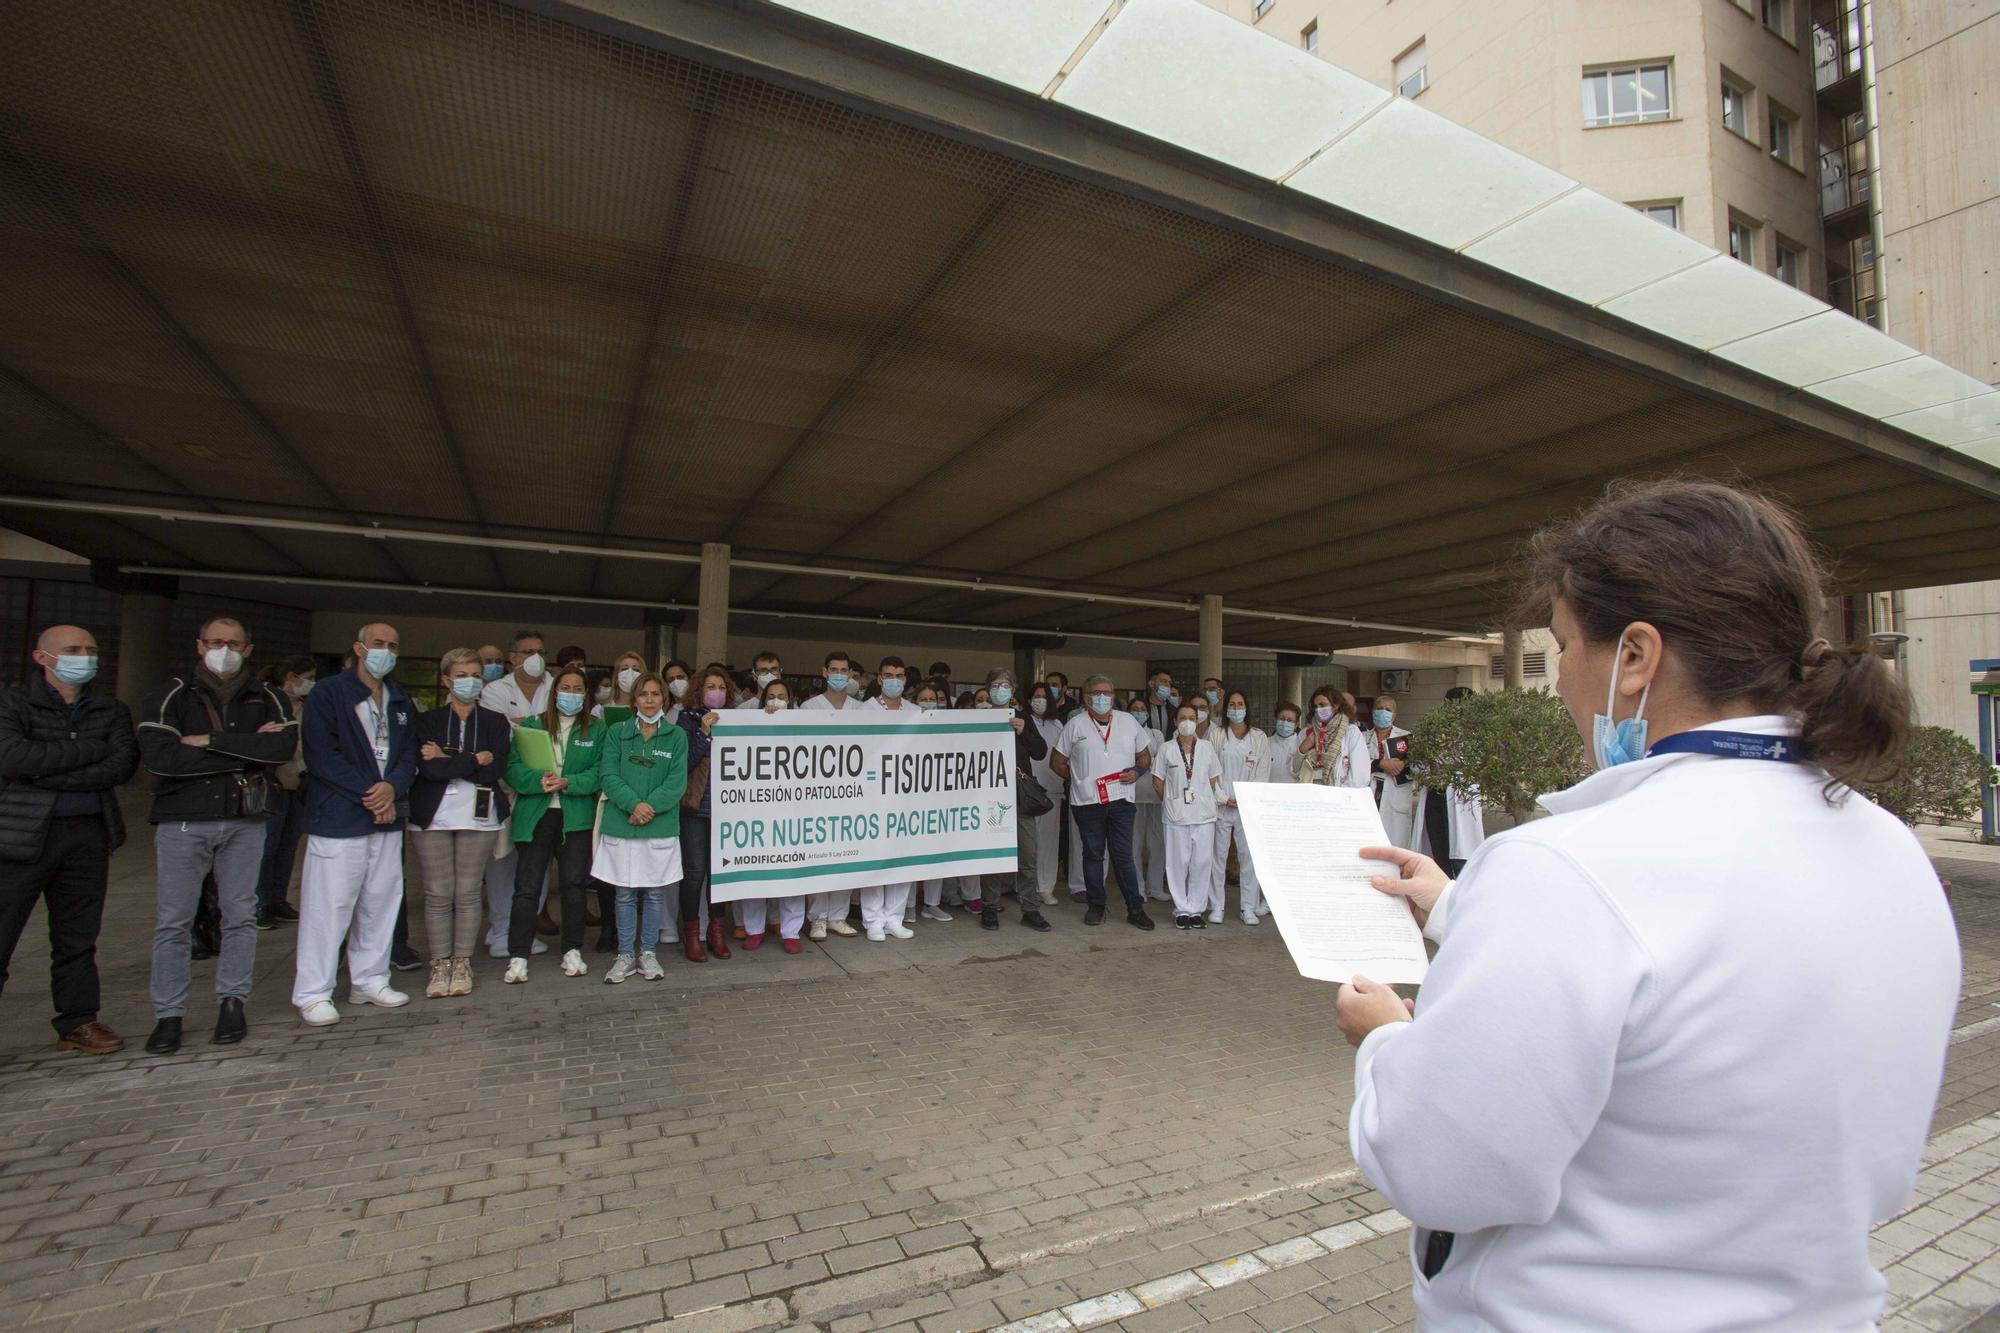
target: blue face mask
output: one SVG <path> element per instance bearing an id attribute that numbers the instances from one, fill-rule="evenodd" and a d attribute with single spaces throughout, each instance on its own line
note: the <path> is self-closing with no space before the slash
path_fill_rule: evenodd
<path id="1" fill-rule="evenodd" d="M 484 682 L 479 678 L 462 676 L 453 678 L 451 688 L 454 698 L 464 702 L 476 701 L 482 694 Z"/>
<path id="2" fill-rule="evenodd" d="M 1377 729 L 1390 729 L 1393 725 L 1395 714 L 1390 710 L 1377 708 L 1373 711 L 1372 720 Z"/>
<path id="3" fill-rule="evenodd" d="M 1100 715 L 1104 715 L 1110 712 L 1114 701 L 1112 696 L 1108 694 L 1093 694 L 1090 699 L 1091 710 Z"/>
<path id="4" fill-rule="evenodd" d="M 94 655 L 65 655 L 57 657 L 51 669 L 58 680 L 69 685 L 80 685 L 88 683 L 96 676 L 98 668 L 98 658 Z"/>
<path id="5" fill-rule="evenodd" d="M 1205 696 L 1212 708 L 1219 703 L 1219 690 L 1204 690 Z"/>
<path id="6" fill-rule="evenodd" d="M 831 673 L 825 678 L 828 689 L 834 692 L 843 692 L 847 689 L 849 682 L 849 676 L 844 673 Z"/>
<path id="7" fill-rule="evenodd" d="M 1154 696 L 1159 702 L 1178 703 L 1177 697 L 1169 686 L 1161 685 L 1154 688 Z"/>
<path id="8" fill-rule="evenodd" d="M 1231 724 L 1243 723 L 1246 716 L 1246 709 L 1239 707 L 1226 709 L 1226 717 Z"/>
<path id="9" fill-rule="evenodd" d="M 1006 707 L 1011 703 L 1012 695 L 1011 686 L 1004 684 L 994 684 L 988 688 L 989 699 L 994 707 Z"/>
<path id="10" fill-rule="evenodd" d="M 1296 729 L 1296 723 L 1289 719 L 1278 719 L 1274 725 L 1275 734 L 1280 738 L 1288 738 L 1294 734 Z"/>
<path id="11" fill-rule="evenodd" d="M 1643 715 L 1650 692 L 1650 683 L 1644 690 L 1635 715 L 1631 718 L 1614 722 L 1609 714 L 1615 703 L 1625 641 L 1621 635 L 1607 696 L 1606 712 L 1593 716 L 1592 755 L 1600 771 L 1645 757 L 1648 727 Z"/>
<path id="12" fill-rule="evenodd" d="M 504 663 L 496 662 L 489 662 L 482 665 L 482 679 L 486 682 L 496 681 L 504 675 L 506 670 Z"/>
<path id="13" fill-rule="evenodd" d="M 558 710 L 566 716 L 577 716 L 582 710 L 585 696 L 579 692 L 564 691 L 557 694 L 556 702 Z"/>
<path id="14" fill-rule="evenodd" d="M 880 683 L 882 696 L 896 700 L 903 695 L 906 683 L 903 679 L 895 678 L 883 678 Z"/>
<path id="15" fill-rule="evenodd" d="M 366 651 L 363 661 L 363 666 L 369 674 L 378 680 L 386 680 L 393 672 L 399 659 L 394 651 L 386 648 L 374 648 Z"/>

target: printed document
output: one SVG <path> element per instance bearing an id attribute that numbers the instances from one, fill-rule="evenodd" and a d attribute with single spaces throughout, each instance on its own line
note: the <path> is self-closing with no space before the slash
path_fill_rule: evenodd
<path id="1" fill-rule="evenodd" d="M 1398 874 L 1394 863 L 1362 859 L 1361 847 L 1391 845 L 1370 789 L 1297 784 L 1237 783 L 1235 792 L 1258 879 L 1286 944 L 1302 976 L 1343 983 L 1358 974 L 1384 984 L 1421 983 L 1428 967 L 1423 938 L 1406 900 L 1380 892 L 1370 882 L 1374 876 Z"/>

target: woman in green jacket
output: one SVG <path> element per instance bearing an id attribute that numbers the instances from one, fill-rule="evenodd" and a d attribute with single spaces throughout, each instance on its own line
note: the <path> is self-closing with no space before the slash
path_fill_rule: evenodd
<path id="1" fill-rule="evenodd" d="M 562 969 L 572 978 L 588 973 L 582 958 L 585 892 L 590 878 L 592 835 L 599 785 L 600 752 L 607 730 L 586 711 L 588 684 L 581 667 L 571 666 L 556 674 L 543 715 L 525 720 L 517 727 L 507 769 L 507 783 L 518 794 L 511 822 L 511 838 L 519 847 L 508 935 L 510 960 L 503 979 L 509 983 L 524 983 L 535 935 L 539 901 L 551 859 L 558 863 L 561 898 Z M 543 732 L 545 744 L 527 734 Z"/>
<path id="2" fill-rule="evenodd" d="M 599 768 L 605 803 L 592 873 L 599 881 L 614 886 L 618 954 L 605 980 L 616 985 L 636 972 L 650 980 L 665 976 L 655 952 L 669 889 L 682 880 L 679 836 L 680 802 L 688 781 L 686 733 L 666 719 L 668 688 L 662 677 L 648 672 L 633 687 L 636 716 L 609 730 Z"/>

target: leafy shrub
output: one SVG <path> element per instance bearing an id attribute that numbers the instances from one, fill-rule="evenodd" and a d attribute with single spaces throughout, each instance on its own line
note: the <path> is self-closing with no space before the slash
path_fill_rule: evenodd
<path id="1" fill-rule="evenodd" d="M 1535 690 L 1511 689 L 1474 694 L 1446 703 L 1419 721 L 1412 740 L 1411 767 L 1416 781 L 1428 787 L 1477 789 L 1485 806 L 1512 814 L 1518 821 L 1532 811 L 1539 796 L 1570 787 L 1592 773 L 1589 757 L 1566 709 L 1553 694 Z"/>
<path id="2" fill-rule="evenodd" d="M 1864 794 L 1908 824 L 1923 822 L 1958 822 L 1979 819 L 1983 786 L 1994 785 L 1998 775 L 1973 743 L 1946 727 L 1922 726 L 1914 729 L 1905 755 L 1902 773 L 1891 782 L 1866 789 Z"/>

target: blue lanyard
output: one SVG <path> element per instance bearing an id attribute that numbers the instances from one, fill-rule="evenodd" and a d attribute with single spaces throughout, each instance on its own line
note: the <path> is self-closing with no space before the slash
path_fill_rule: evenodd
<path id="1" fill-rule="evenodd" d="M 1647 749 L 1647 757 L 1677 753 L 1704 754 L 1722 758 L 1759 760 L 1792 763 L 1803 762 L 1796 737 L 1780 735 L 1776 736 L 1726 731 L 1697 730 L 1677 734 L 1663 739 Z"/>

